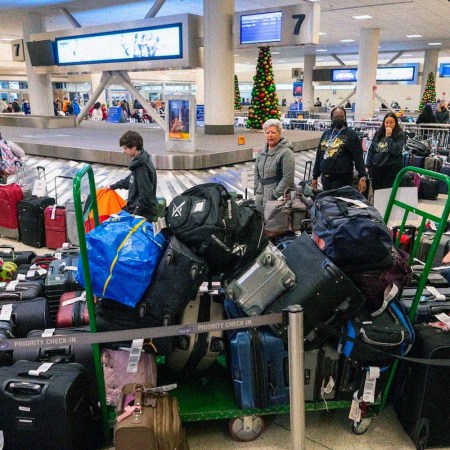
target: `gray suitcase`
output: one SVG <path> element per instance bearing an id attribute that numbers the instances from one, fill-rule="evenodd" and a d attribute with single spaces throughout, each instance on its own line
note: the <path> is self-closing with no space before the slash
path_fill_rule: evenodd
<path id="1" fill-rule="evenodd" d="M 435 236 L 435 232 L 424 232 L 421 237 L 419 245 L 416 256 L 416 258 L 424 262 L 425 262 L 428 255 Z M 444 249 L 446 244 L 450 239 L 450 232 L 445 232 L 442 236 L 439 246 L 432 264 L 432 267 L 436 267 L 441 266 L 442 260 L 444 256 Z"/>
<path id="2" fill-rule="evenodd" d="M 296 277 L 294 273 L 289 268 L 282 253 L 273 244 L 269 243 L 268 245 L 255 260 L 254 263 L 234 279 L 226 284 L 226 295 L 233 300 L 237 302 L 244 313 L 248 315 L 260 314 L 283 292 L 294 286 Z"/>
<path id="3" fill-rule="evenodd" d="M 77 225 L 76 220 L 74 202 L 70 201 L 65 204 L 66 210 L 66 227 L 68 242 L 74 245 L 79 246 L 79 239 Z M 84 211 L 85 204 L 85 200 L 82 204 L 82 208 Z"/>

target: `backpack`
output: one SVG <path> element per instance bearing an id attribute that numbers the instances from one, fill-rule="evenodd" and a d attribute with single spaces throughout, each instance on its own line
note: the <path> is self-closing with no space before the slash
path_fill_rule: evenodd
<path id="1" fill-rule="evenodd" d="M 326 191 L 318 195 L 311 209 L 312 227 L 313 238 L 316 244 L 326 256 L 345 272 L 354 272 L 384 268 L 392 265 L 392 241 L 388 227 L 384 223 L 380 213 L 374 207 L 369 205 L 367 199 L 361 194 L 350 186 L 346 186 L 338 189 Z"/>
<path id="2" fill-rule="evenodd" d="M 268 241 L 263 235 L 263 219 L 260 213 L 251 207 L 238 205 L 223 185 L 216 183 L 206 183 L 191 188 L 173 199 L 167 208 L 166 217 L 166 223 L 171 232 L 181 241 L 207 260 L 208 265 L 214 273 L 222 273 L 234 270 L 256 256 Z"/>
<path id="3" fill-rule="evenodd" d="M 0 172 L 7 176 L 17 173 L 21 169 L 22 165 L 20 164 L 16 164 L 17 162 L 21 162 L 21 158 L 16 155 L 6 141 L 0 141 Z"/>
<path id="4" fill-rule="evenodd" d="M 409 138 L 405 146 L 405 149 L 411 153 L 411 154 L 421 156 L 428 156 L 431 152 L 431 144 L 430 142 L 426 140 L 422 140 L 414 138 Z"/>
<path id="5" fill-rule="evenodd" d="M 69 114 L 73 114 L 74 108 L 73 109 L 73 105 L 70 101 L 67 105 L 67 113 Z"/>

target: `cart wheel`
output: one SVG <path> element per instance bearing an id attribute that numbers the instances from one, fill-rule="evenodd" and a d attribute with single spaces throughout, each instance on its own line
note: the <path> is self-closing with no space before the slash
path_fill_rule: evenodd
<path id="1" fill-rule="evenodd" d="M 242 417 L 233 418 L 229 420 L 229 430 L 232 438 L 237 441 L 242 442 L 247 442 L 252 441 L 256 439 L 261 435 L 264 430 L 264 419 L 260 416 L 246 416 Z"/>
<path id="2" fill-rule="evenodd" d="M 352 429 L 353 433 L 357 435 L 361 435 L 365 433 L 368 429 L 371 424 L 371 419 L 366 418 L 364 419 L 363 419 L 355 425 L 355 424 L 352 425 Z"/>
<path id="3" fill-rule="evenodd" d="M 429 420 L 425 418 L 422 418 L 418 420 L 413 428 L 411 435 L 412 440 L 417 450 L 422 450 L 426 448 L 429 435 Z"/>

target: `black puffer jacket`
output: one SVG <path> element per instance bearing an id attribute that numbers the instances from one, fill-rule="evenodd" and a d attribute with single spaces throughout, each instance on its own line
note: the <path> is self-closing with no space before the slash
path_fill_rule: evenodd
<path id="1" fill-rule="evenodd" d="M 129 190 L 127 204 L 124 209 L 129 213 L 145 217 L 148 221 L 153 221 L 157 219 L 157 201 L 156 197 L 157 179 L 156 171 L 149 154 L 144 150 L 131 160 L 129 167 L 131 173 L 125 178 L 112 185 L 110 189 L 125 189 Z"/>

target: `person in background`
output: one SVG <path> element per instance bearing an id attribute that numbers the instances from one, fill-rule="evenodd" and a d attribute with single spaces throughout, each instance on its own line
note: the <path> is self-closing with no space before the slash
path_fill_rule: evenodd
<path id="1" fill-rule="evenodd" d="M 107 189 L 124 189 L 129 190 L 127 204 L 123 209 L 131 214 L 138 215 L 144 217 L 151 222 L 157 220 L 157 200 L 156 196 L 157 188 L 157 178 L 156 171 L 150 156 L 143 148 L 143 139 L 141 135 L 134 131 L 127 131 L 120 139 L 120 145 L 123 149 L 124 153 L 131 159 L 129 166 L 131 173 L 125 178 L 107 187 Z"/>
<path id="2" fill-rule="evenodd" d="M 263 125 L 266 142 L 256 160 L 254 172 L 255 178 L 254 184 L 255 202 L 257 207 L 261 212 L 264 208 L 265 204 L 268 200 L 275 200 L 282 196 L 287 188 L 294 188 L 295 160 L 292 143 L 285 138 L 282 137 L 283 129 L 281 121 L 274 119 L 269 119 Z"/>
<path id="3" fill-rule="evenodd" d="M 21 106 L 20 107 L 18 99 L 14 99 L 12 106 L 13 106 L 13 111 L 16 113 L 18 113 L 22 111 Z"/>
<path id="4" fill-rule="evenodd" d="M 400 106 L 397 101 L 393 100 L 391 103 L 391 108 L 396 109 L 401 109 Z"/>
<path id="5" fill-rule="evenodd" d="M 68 112 L 67 107 L 68 109 L 69 100 L 67 96 L 65 96 L 64 95 L 62 104 L 61 109 L 61 110 L 65 115 Z"/>
<path id="6" fill-rule="evenodd" d="M 30 115 L 31 113 L 31 109 L 29 101 L 25 99 L 22 106 L 24 114 L 26 115 Z"/>
<path id="7" fill-rule="evenodd" d="M 368 152 L 366 164 L 367 170 L 371 176 L 372 186 L 374 190 L 378 189 L 391 188 L 398 173 L 403 166 L 402 152 L 405 144 L 405 135 L 400 127 L 397 116 L 394 113 L 390 112 L 385 115 L 382 126 L 375 134 Z"/>
<path id="8" fill-rule="evenodd" d="M 74 99 L 72 106 L 73 106 L 73 115 L 77 117 L 80 114 L 81 110 L 80 106 L 77 99 Z"/>
<path id="9" fill-rule="evenodd" d="M 352 106 L 349 100 L 348 99 L 344 107 L 346 109 L 351 109 Z"/>
<path id="10" fill-rule="evenodd" d="M 101 105 L 102 117 L 105 122 L 108 118 L 108 110 L 107 105 L 103 103 L 103 104 Z"/>
<path id="11" fill-rule="evenodd" d="M 14 112 L 13 105 L 10 101 L 7 105 L 6 111 L 5 109 L 3 112 L 12 113 Z"/>
<path id="12" fill-rule="evenodd" d="M 100 102 L 96 102 L 93 107 L 93 109 L 91 115 L 92 120 L 97 121 L 102 121 L 103 117 L 101 109 L 101 104 Z"/>
<path id="13" fill-rule="evenodd" d="M 341 107 L 336 107 L 331 112 L 331 117 L 332 127 L 324 132 L 320 140 L 316 155 L 315 164 L 313 170 L 313 179 L 310 187 L 316 192 L 318 188 L 318 178 L 321 177 L 322 186 L 324 190 L 336 189 L 347 185 L 351 186 L 353 182 L 353 173 L 354 167 L 358 173 L 359 181 L 358 188 L 360 192 L 366 192 L 366 180 L 367 180 L 363 158 L 363 152 L 360 140 L 356 132 L 347 127 L 346 114 L 345 109 Z"/>
<path id="14" fill-rule="evenodd" d="M 322 103 L 319 97 L 317 97 L 315 104 L 314 102 L 314 107 L 321 107 L 322 105 Z"/>
<path id="15" fill-rule="evenodd" d="M 437 123 L 444 124 L 448 123 L 449 121 L 449 112 L 445 103 L 445 101 L 441 101 L 437 107 L 435 115 L 435 119 Z"/>

